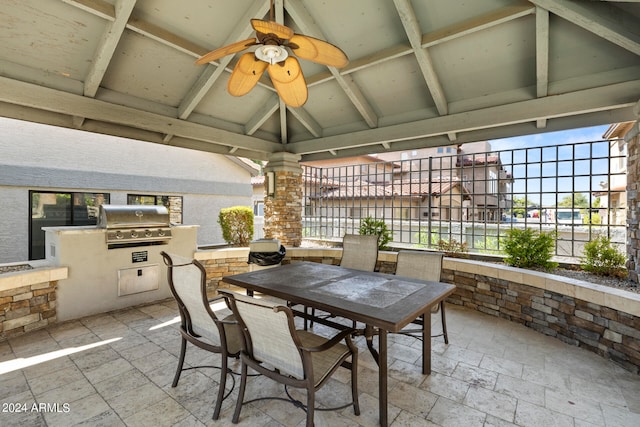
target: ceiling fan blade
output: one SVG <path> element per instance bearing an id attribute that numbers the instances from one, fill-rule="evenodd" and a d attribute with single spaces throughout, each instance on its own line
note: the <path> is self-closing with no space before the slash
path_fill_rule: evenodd
<path id="1" fill-rule="evenodd" d="M 220 48 L 212 51 L 204 55 L 197 60 L 195 64 L 204 64 L 221 58 L 227 55 L 239 52 L 247 48 L 248 47 L 257 43 L 257 38 L 252 38 L 246 40 L 240 41 Z"/>
<path id="2" fill-rule="evenodd" d="M 290 38 L 288 46 L 297 57 L 321 64 L 340 68 L 347 65 L 348 59 L 345 53 L 337 47 L 325 41 L 304 35 L 296 34 Z"/>
<path id="3" fill-rule="evenodd" d="M 275 34 L 278 38 L 283 39 L 290 39 L 294 34 L 293 30 L 288 27 L 272 21 L 266 21 L 255 19 L 251 19 L 251 24 L 254 30 L 257 32 L 265 34 Z"/>
<path id="4" fill-rule="evenodd" d="M 280 97 L 286 105 L 293 107 L 301 107 L 306 101 L 308 96 L 308 92 L 305 80 L 299 63 L 296 58 L 290 56 L 284 62 L 271 65 L 268 66 L 268 71 L 271 79 Z"/>
<path id="5" fill-rule="evenodd" d="M 247 52 L 241 56 L 232 73 L 228 81 L 227 87 L 230 94 L 234 96 L 242 96 L 248 93 L 255 86 L 269 64 L 263 61 L 257 60 L 253 52 Z"/>

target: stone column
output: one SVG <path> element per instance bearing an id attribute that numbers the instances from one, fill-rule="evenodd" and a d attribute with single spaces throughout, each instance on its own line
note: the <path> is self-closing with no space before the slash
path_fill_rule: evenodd
<path id="1" fill-rule="evenodd" d="M 640 184 L 640 101 L 634 106 L 634 112 L 638 118 L 632 129 L 626 134 L 625 139 L 627 143 L 628 154 L 627 163 L 627 255 L 628 256 L 627 267 L 630 279 L 637 283 L 640 282 L 640 200 L 639 196 Z"/>
<path id="2" fill-rule="evenodd" d="M 302 169 L 299 163 L 301 157 L 295 154 L 282 152 L 272 154 L 265 169 L 265 175 L 264 232 L 265 238 L 276 238 L 286 247 L 300 247 L 302 239 L 302 201 L 303 197 L 302 186 Z M 269 183 L 270 179 L 274 179 L 274 184 Z M 274 190 L 270 195 L 270 188 Z"/>

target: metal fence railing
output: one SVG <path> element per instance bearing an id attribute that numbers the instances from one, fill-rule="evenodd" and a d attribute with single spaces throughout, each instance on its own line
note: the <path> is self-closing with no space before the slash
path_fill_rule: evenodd
<path id="1" fill-rule="evenodd" d="M 502 240 L 507 230 L 517 227 L 556 232 L 556 256 L 574 258 L 582 256 L 582 246 L 596 235 L 605 235 L 623 249 L 626 241 L 626 144 L 620 140 L 597 141 L 486 152 L 464 152 L 464 145 L 453 155 L 440 154 L 427 158 L 326 167 L 303 166 L 303 237 L 338 241 L 346 233 L 358 233 L 361 219 L 368 217 L 384 221 L 393 234 L 393 244 L 402 247 L 437 248 L 440 241 L 465 243 L 471 253 L 502 254 Z"/>

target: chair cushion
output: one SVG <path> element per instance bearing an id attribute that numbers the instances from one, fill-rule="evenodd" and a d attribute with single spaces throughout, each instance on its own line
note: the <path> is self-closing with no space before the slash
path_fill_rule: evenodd
<path id="1" fill-rule="evenodd" d="M 326 351 L 311 353 L 313 363 L 314 387 L 322 382 L 341 361 L 343 357 L 347 356 L 350 352 L 349 348 L 344 344 L 338 343 Z M 297 334 L 304 347 L 315 347 L 320 345 L 327 341 L 327 338 L 302 330 L 297 330 Z"/>

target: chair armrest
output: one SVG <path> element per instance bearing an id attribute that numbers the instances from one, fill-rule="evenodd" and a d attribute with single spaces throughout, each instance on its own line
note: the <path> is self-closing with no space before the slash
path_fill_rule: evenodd
<path id="1" fill-rule="evenodd" d="M 330 339 L 319 346 L 311 347 L 300 347 L 300 349 L 305 351 L 312 352 L 320 352 L 325 351 L 329 349 L 341 341 L 345 338 L 350 336 L 356 329 L 349 328 L 342 331 Z"/>

